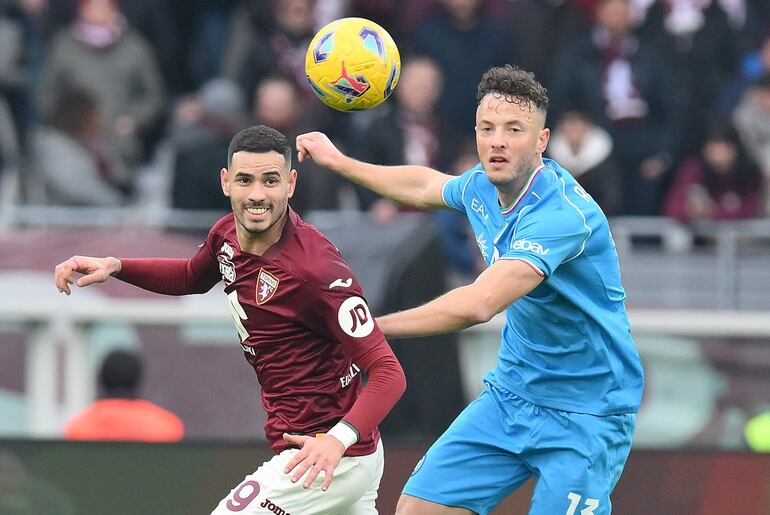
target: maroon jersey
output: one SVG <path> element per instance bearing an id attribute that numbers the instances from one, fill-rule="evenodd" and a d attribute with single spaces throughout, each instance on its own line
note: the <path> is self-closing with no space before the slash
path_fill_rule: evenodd
<path id="1" fill-rule="evenodd" d="M 276 453 L 290 446 L 282 439 L 283 432 L 313 435 L 326 432 L 342 418 L 359 432 L 359 441 L 347 450 L 346 455 L 364 455 L 374 452 L 379 436 L 377 425 L 401 395 L 405 386 L 402 371 L 370 312 L 357 279 L 334 246 L 318 231 L 290 210 L 281 238 L 261 256 L 242 251 L 237 240 L 234 215 L 226 215 L 214 225 L 198 254 L 190 260 L 123 260 L 118 278 L 159 293 L 178 294 L 206 291 L 221 277 L 246 359 L 254 369 L 262 389 L 262 403 L 267 415 L 265 433 Z M 362 369 L 369 374 L 369 381 L 354 409 L 360 391 Z"/>
<path id="2" fill-rule="evenodd" d="M 280 240 L 260 256 L 240 251 L 233 215 L 223 218 L 211 230 L 204 247 L 218 263 L 246 358 L 254 369 L 262 389 L 262 402 L 267 415 L 266 436 L 277 451 L 287 446 L 281 437 L 284 432 L 311 434 L 325 432 L 349 412 L 361 389 L 361 376 L 357 360 L 383 342 L 384 338 L 369 312 L 359 283 L 335 247 L 313 227 L 301 221 L 295 213 L 291 212 Z M 376 428 L 363 436 L 349 454 L 368 454 L 374 451 L 379 435 Z"/>

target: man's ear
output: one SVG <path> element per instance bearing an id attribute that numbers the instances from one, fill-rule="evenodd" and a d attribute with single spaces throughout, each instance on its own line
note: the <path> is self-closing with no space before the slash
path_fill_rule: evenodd
<path id="1" fill-rule="evenodd" d="M 298 174 L 296 169 L 291 169 L 289 173 L 288 188 L 288 197 L 290 198 L 293 196 L 296 186 Z"/>
<path id="2" fill-rule="evenodd" d="M 537 147 L 537 151 L 539 154 L 543 154 L 548 144 L 551 132 L 549 128 L 545 128 L 540 131 Z"/>
<path id="3" fill-rule="evenodd" d="M 220 172 L 220 180 L 222 189 L 225 196 L 228 197 L 230 196 L 230 192 L 229 173 L 227 168 L 222 168 Z"/>

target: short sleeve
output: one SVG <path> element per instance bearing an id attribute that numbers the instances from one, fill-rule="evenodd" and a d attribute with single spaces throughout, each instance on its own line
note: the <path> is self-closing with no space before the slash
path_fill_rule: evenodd
<path id="1" fill-rule="evenodd" d="M 447 206 L 462 213 L 466 213 L 466 209 L 463 198 L 466 190 L 474 174 L 480 172 L 480 164 L 459 176 L 453 178 L 446 182 L 442 189 L 442 199 Z"/>
<path id="2" fill-rule="evenodd" d="M 562 204 L 553 204 L 535 208 L 523 212 L 511 238 L 508 251 L 500 258 L 505 259 L 519 259 L 528 262 L 546 277 L 550 277 L 558 266 L 579 256 L 585 249 L 586 241 L 591 234 L 591 230 L 586 221 L 585 215 L 576 207 L 567 202 Z"/>

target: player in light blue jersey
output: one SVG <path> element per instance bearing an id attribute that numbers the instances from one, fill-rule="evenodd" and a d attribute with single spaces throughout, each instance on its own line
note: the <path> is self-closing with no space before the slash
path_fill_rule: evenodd
<path id="1" fill-rule="evenodd" d="M 548 95 L 531 73 L 508 66 L 489 69 L 480 82 L 475 132 L 480 164 L 457 178 L 419 166 L 386 167 L 359 162 L 341 154 L 321 132 L 302 135 L 296 138 L 300 161 L 307 157 L 384 196 L 422 208 L 452 208 L 467 215 L 488 268 L 470 285 L 457 288 L 422 306 L 377 319 L 386 337 L 423 336 L 458 330 L 486 321 L 506 310 L 497 367 L 485 376 L 486 390 L 465 409 L 425 455 L 406 484 L 397 509 L 397 515 L 486 514 L 531 476 L 536 479 L 529 515 L 602 515 L 611 513 L 610 493 L 618 481 L 628 455 L 643 387 L 643 368 L 631 337 L 617 255 L 607 221 L 598 205 L 559 164 L 542 156 L 551 132 L 545 127 Z"/>

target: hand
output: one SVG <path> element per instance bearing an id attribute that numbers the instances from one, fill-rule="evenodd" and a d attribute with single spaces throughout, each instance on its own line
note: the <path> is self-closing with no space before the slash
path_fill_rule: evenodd
<path id="1" fill-rule="evenodd" d="M 711 218 L 716 207 L 715 203 L 704 186 L 700 185 L 691 185 L 686 192 L 685 201 L 685 209 L 689 218 L 694 219 L 706 219 Z"/>
<path id="2" fill-rule="evenodd" d="M 296 146 L 298 153 L 298 161 L 303 162 L 306 157 L 313 159 L 317 164 L 333 170 L 337 169 L 341 160 L 344 156 L 323 132 L 312 132 L 297 136 L 296 141 Z"/>
<path id="3" fill-rule="evenodd" d="M 79 287 L 84 287 L 96 283 L 103 283 L 112 275 L 120 271 L 121 267 L 120 260 L 114 257 L 98 258 L 83 256 L 73 256 L 73 257 L 59 264 L 55 268 L 55 281 L 58 291 L 67 295 L 71 294 L 70 284 L 74 283 Z M 83 274 L 84 275 L 75 281 L 75 273 Z"/>
<path id="4" fill-rule="evenodd" d="M 290 480 L 295 483 L 310 469 L 309 473 L 303 484 L 303 488 L 308 489 L 322 469 L 325 473 L 324 479 L 321 489 L 326 492 L 331 482 L 334 470 L 339 463 L 345 451 L 344 445 L 336 437 L 325 435 L 315 437 L 300 435 L 293 435 L 284 433 L 283 438 L 287 442 L 301 447 L 300 451 L 292 458 L 284 469 L 284 473 L 288 474 L 296 468 Z"/>

